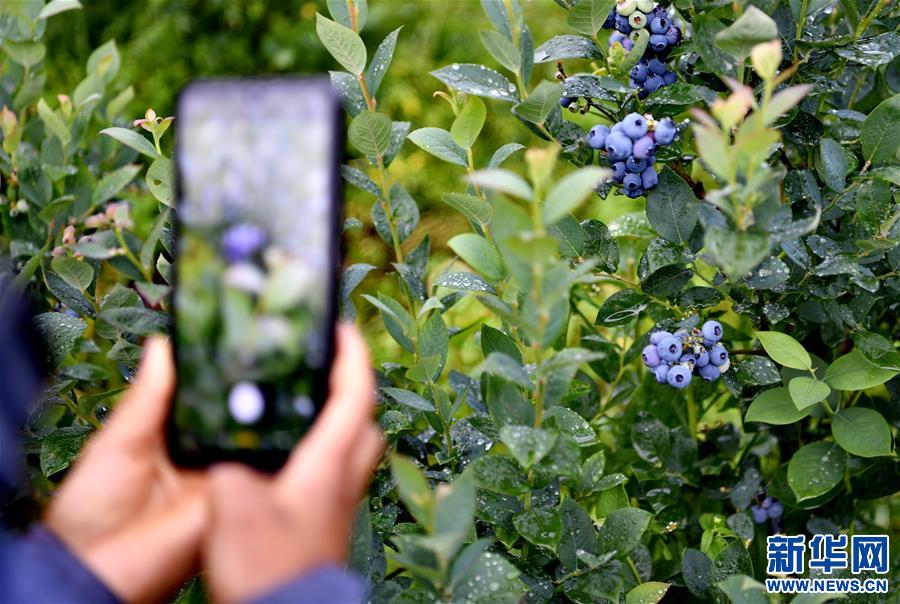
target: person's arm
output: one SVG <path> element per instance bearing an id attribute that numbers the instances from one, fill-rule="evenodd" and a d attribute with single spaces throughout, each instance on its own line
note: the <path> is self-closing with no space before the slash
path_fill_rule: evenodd
<path id="1" fill-rule="evenodd" d="M 74 604 L 97 604 L 118 603 L 118 599 L 64 544 L 43 525 L 38 524 L 32 527 L 29 532 L 19 537 L 7 535 L 0 537 L 0 602 L 7 604 L 56 604 L 63 602 Z"/>
<path id="2" fill-rule="evenodd" d="M 336 565 L 326 565 L 307 573 L 300 577 L 277 588 L 262 596 L 251 600 L 252 604 L 347 604 L 364 602 L 367 590 L 362 580 L 355 574 L 348 572 Z"/>

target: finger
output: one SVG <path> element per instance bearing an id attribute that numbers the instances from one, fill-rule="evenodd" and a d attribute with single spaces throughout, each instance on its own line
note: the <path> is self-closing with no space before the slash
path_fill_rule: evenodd
<path id="1" fill-rule="evenodd" d="M 353 484 L 357 485 L 357 495 L 365 490 L 383 453 L 385 447 L 383 433 L 377 425 L 372 422 L 364 431 L 359 440 L 349 464 L 349 477 Z"/>
<path id="2" fill-rule="evenodd" d="M 265 516 L 271 505 L 271 500 L 268 493 L 270 486 L 269 481 L 248 467 L 241 464 L 227 463 L 214 466 L 209 470 L 210 512 L 210 521 L 212 526 L 237 527 L 246 530 L 258 523 L 261 517 Z"/>
<path id="3" fill-rule="evenodd" d="M 175 383 L 175 374 L 171 346 L 167 340 L 160 336 L 153 336 L 145 342 L 143 358 L 138 371 L 136 380 L 117 405 L 104 431 L 110 435 L 106 438 L 115 438 L 131 441 L 144 441 L 148 439 L 161 437 Z"/>

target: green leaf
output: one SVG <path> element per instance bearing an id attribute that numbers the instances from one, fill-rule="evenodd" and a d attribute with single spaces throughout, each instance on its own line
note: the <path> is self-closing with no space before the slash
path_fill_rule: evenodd
<path id="1" fill-rule="evenodd" d="M 87 324 L 84 320 L 55 312 L 45 312 L 34 317 L 33 322 L 36 331 L 43 341 L 49 365 L 53 367 L 58 365 L 74 347 L 77 340 L 87 328 Z"/>
<path id="2" fill-rule="evenodd" d="M 46 19 L 66 11 L 83 8 L 79 0 L 52 0 L 42 8 L 38 16 L 39 19 Z"/>
<path id="3" fill-rule="evenodd" d="M 794 423 L 807 416 L 812 410 L 805 408 L 800 408 L 792 401 L 792 397 L 787 388 L 779 387 L 764 391 L 756 396 L 747 411 L 744 422 L 760 422 L 772 425 L 785 425 Z"/>
<path id="4" fill-rule="evenodd" d="M 552 111 L 558 106 L 561 92 L 561 84 L 542 80 L 527 98 L 514 106 L 513 111 L 516 115 L 534 124 L 540 125 L 544 125 Z"/>
<path id="5" fill-rule="evenodd" d="M 442 200 L 448 205 L 458 211 L 475 224 L 483 228 L 490 224 L 493 214 L 493 208 L 488 202 L 478 197 L 470 195 L 457 193 L 446 193 L 442 195 Z"/>
<path id="6" fill-rule="evenodd" d="M 769 234 L 754 230 L 740 231 L 734 231 L 723 227 L 710 225 L 705 232 L 704 243 L 711 257 L 724 274 L 735 281 L 745 276 L 769 256 L 770 246 Z"/>
<path id="7" fill-rule="evenodd" d="M 112 198 L 122 191 L 135 177 L 141 171 L 141 165 L 129 164 L 106 174 L 97 185 L 93 192 L 91 200 L 91 207 L 93 208 Z"/>
<path id="8" fill-rule="evenodd" d="M 740 383 L 751 386 L 760 386 L 773 384 L 781 382 L 781 377 L 774 363 L 767 358 L 760 356 L 752 356 L 750 357 L 733 363 L 732 368 L 735 377 Z"/>
<path id="9" fill-rule="evenodd" d="M 650 306 L 649 300 L 644 294 L 632 289 L 623 289 L 613 294 L 606 299 L 598 311 L 595 324 L 608 326 L 625 323 L 633 319 Z"/>
<path id="10" fill-rule="evenodd" d="M 390 458 L 391 473 L 401 499 L 416 519 L 425 527 L 431 527 L 433 516 L 433 498 L 422 470 L 413 461 L 408 458 L 394 453 Z"/>
<path id="11" fill-rule="evenodd" d="M 766 586 L 748 576 L 743 574 L 733 574 L 726 579 L 718 582 L 717 585 L 722 592 L 727 596 L 732 604 L 769 604 L 770 601 L 766 594 Z"/>
<path id="12" fill-rule="evenodd" d="M 474 273 L 460 271 L 441 274 L 434 282 L 434 286 L 440 286 L 459 291 L 463 291 L 486 292 L 493 293 L 495 290 L 493 286 L 478 275 Z"/>
<path id="13" fill-rule="evenodd" d="M 69 127 L 65 122 L 62 117 L 51 109 L 41 97 L 37 104 L 37 108 L 38 114 L 45 126 L 52 134 L 58 138 L 63 145 L 67 145 L 71 138 Z"/>
<path id="14" fill-rule="evenodd" d="M 533 191 L 526 181 L 516 174 L 506 170 L 494 168 L 482 170 L 475 172 L 468 177 L 468 182 L 477 186 L 507 194 L 528 201 L 533 201 Z"/>
<path id="15" fill-rule="evenodd" d="M 899 372 L 878 367 L 869 362 L 859 350 L 854 350 L 836 360 L 826 369 L 825 380 L 833 389 L 847 391 L 868 389 L 888 381 Z"/>
<path id="16" fill-rule="evenodd" d="M 875 410 L 861 407 L 854 407 L 840 410 L 832 416 L 832 434 L 835 440 L 844 450 L 853 455 L 866 458 L 891 455 L 891 430 L 885 418 Z"/>
<path id="17" fill-rule="evenodd" d="M 742 574 L 747 575 L 753 575 L 752 559 L 740 540 L 735 540 L 717 554 L 709 570 L 708 582 L 711 592 L 713 587 L 718 585 L 732 576 Z M 715 598 L 719 601 L 724 601 L 720 598 Z"/>
<path id="18" fill-rule="evenodd" d="M 626 507 L 613 510 L 607 515 L 599 534 L 599 553 L 604 554 L 612 554 L 617 557 L 628 555 L 639 543 L 642 535 L 647 528 L 653 515 L 649 512 L 635 507 Z"/>
<path id="19" fill-rule="evenodd" d="M 681 243 L 688 240 L 698 221 L 698 201 L 690 187 L 683 179 L 670 169 L 666 168 L 660 172 L 658 185 L 648 193 L 646 207 L 647 217 L 654 229 L 661 237 L 676 243 Z"/>
<path id="20" fill-rule="evenodd" d="M 506 143 L 497 149 L 492 156 L 488 163 L 488 168 L 495 168 L 500 165 L 514 153 L 526 147 L 518 143 Z"/>
<path id="21" fill-rule="evenodd" d="M 522 537 L 533 544 L 551 549 L 555 551 L 562 536 L 562 521 L 558 510 L 543 508 L 536 508 L 524 511 L 513 518 L 513 524 Z"/>
<path id="22" fill-rule="evenodd" d="M 469 265 L 480 272 L 489 280 L 499 280 L 502 274 L 502 267 L 499 255 L 492 245 L 482 236 L 471 233 L 463 233 L 455 236 L 448 241 L 448 246 Z"/>
<path id="23" fill-rule="evenodd" d="M 165 332 L 169 324 L 169 317 L 162 313 L 143 307 L 125 307 L 121 308 L 102 309 L 97 318 L 102 319 L 123 332 L 139 335 L 145 335 L 157 332 Z"/>
<path id="24" fill-rule="evenodd" d="M 352 30 L 353 19 L 350 13 L 350 8 L 355 8 L 357 13 L 356 18 L 356 31 L 361 31 L 364 27 L 367 21 L 368 13 L 368 5 L 367 0 L 327 0 L 326 2 L 329 13 L 334 20 Z"/>
<path id="25" fill-rule="evenodd" d="M 456 586 L 453 593 L 453 600 L 461 602 L 513 602 L 517 600 L 524 589 L 522 582 L 518 579 L 521 571 L 500 554 L 485 551 L 473 562 L 458 569 L 454 565 L 454 582 Z M 427 601 L 431 596 L 425 596 L 423 601 Z"/>
<path id="26" fill-rule="evenodd" d="M 827 383 L 812 377 L 801 376 L 791 379 L 788 385 L 790 396 L 796 408 L 801 411 L 827 398 L 831 392 L 831 389 Z"/>
<path id="27" fill-rule="evenodd" d="M 847 458 L 843 450 L 837 444 L 819 441 L 803 446 L 797 451 L 789 462 L 787 475 L 789 485 L 796 496 L 798 502 L 814 498 L 823 495 L 829 491 L 842 480 Z"/>
<path id="28" fill-rule="evenodd" d="M 689 591 L 698 598 L 705 600 L 708 596 L 709 582 L 709 572 L 713 563 L 704 553 L 699 550 L 691 548 L 686 548 L 683 554 L 682 563 L 682 575 L 685 583 Z"/>
<path id="29" fill-rule="evenodd" d="M 117 127 L 110 127 L 100 131 L 101 134 L 108 136 L 137 151 L 151 158 L 157 158 L 158 154 L 152 143 L 146 138 L 139 133 L 125 128 Z"/>
<path id="30" fill-rule="evenodd" d="M 350 73 L 357 76 L 362 75 L 366 65 L 367 55 L 365 45 L 357 33 L 347 27 L 318 14 L 317 13 L 316 31 L 319 38 L 330 54 Z"/>
<path id="31" fill-rule="evenodd" d="M 468 163 L 466 151 L 456 143 L 450 132 L 436 127 L 425 127 L 411 132 L 408 137 L 412 142 L 427 152 L 447 162 L 466 167 Z"/>
<path id="32" fill-rule="evenodd" d="M 51 264 L 51 268 L 67 283 L 82 292 L 89 287 L 93 279 L 93 268 L 89 263 L 80 261 L 64 256 L 60 256 L 52 259 Z"/>
<path id="33" fill-rule="evenodd" d="M 450 133 L 454 141 L 461 147 L 465 149 L 470 149 L 476 140 L 483 127 L 486 117 L 486 109 L 484 103 L 476 97 L 470 97 L 452 124 Z"/>
<path id="34" fill-rule="evenodd" d="M 616 4 L 615 0 L 579 0 L 569 11 L 566 21 L 569 26 L 580 33 L 592 36 L 602 28 L 605 21 L 610 12 L 614 9 Z"/>
<path id="35" fill-rule="evenodd" d="M 349 266 L 344 270 L 341 276 L 340 291 L 341 309 L 345 318 L 351 320 L 355 320 L 356 314 L 356 308 L 351 298 L 351 294 L 362 281 L 367 274 L 378 267 L 365 263 L 357 263 Z"/>
<path id="36" fill-rule="evenodd" d="M 500 437 L 511 453 L 519 462 L 521 466 L 527 470 L 536 464 L 550 452 L 557 438 L 556 434 L 523 425 L 506 425 L 501 428 Z"/>
<path id="37" fill-rule="evenodd" d="M 520 53 L 512 41 L 502 34 L 495 31 L 482 31 L 480 35 L 482 43 L 494 59 L 504 67 L 513 72 L 519 71 L 521 64 L 521 58 Z"/>
<path id="38" fill-rule="evenodd" d="M 389 117 L 380 113 L 365 111 L 358 114 L 352 121 L 348 130 L 348 138 L 353 146 L 371 160 L 383 155 L 388 148 L 391 141 L 392 123 Z"/>
<path id="39" fill-rule="evenodd" d="M 799 342 L 789 335 L 773 331 L 759 331 L 754 334 L 760 341 L 765 350 L 774 361 L 784 366 L 802 370 L 812 369 L 812 361 L 808 353 Z"/>
<path id="40" fill-rule="evenodd" d="M 548 410 L 546 414 L 546 419 L 552 421 L 560 432 L 572 437 L 581 447 L 588 446 L 597 443 L 597 438 L 596 434 L 587 421 L 580 415 L 571 409 L 559 405 L 555 405 Z"/>
<path id="41" fill-rule="evenodd" d="M 392 60 L 396 45 L 398 36 L 403 26 L 396 29 L 386 36 L 376 50 L 368 67 L 366 73 L 366 81 L 369 94 L 373 97 L 377 94 L 384 76 L 388 69 Z"/>
<path id="42" fill-rule="evenodd" d="M 170 213 L 170 209 L 166 209 L 158 215 L 154 222 L 150 232 L 141 247 L 139 259 L 142 265 L 149 268 L 153 266 L 153 256 L 159 241 L 168 222 Z"/>
<path id="43" fill-rule="evenodd" d="M 148 189 L 157 200 L 169 207 L 174 207 L 174 167 L 171 159 L 164 157 L 158 157 L 149 167 L 146 174 L 145 179 Z"/>
<path id="44" fill-rule="evenodd" d="M 94 50 L 89 57 L 86 65 L 88 76 L 96 76 L 102 83 L 106 84 L 112 81 L 119 69 L 120 65 L 120 57 L 115 40 L 110 39 Z"/>
<path id="45" fill-rule="evenodd" d="M 647 582 L 636 586 L 626 594 L 625 604 L 655 604 L 661 601 L 664 597 L 671 584 L 662 582 Z"/>
<path id="46" fill-rule="evenodd" d="M 877 166 L 883 164 L 892 164 L 900 160 L 900 147 L 896 144 L 900 137 L 900 94 L 896 94 L 878 105 L 866 118 L 862 125 L 860 133 L 860 139 L 863 157 L 867 163 Z"/>
<path id="47" fill-rule="evenodd" d="M 420 216 L 419 210 L 415 201 L 399 183 L 394 183 L 389 191 L 390 197 L 390 208 L 395 222 L 397 234 L 400 243 L 406 240 L 419 222 Z M 386 243 L 393 245 L 390 223 L 386 214 L 383 200 L 378 199 L 373 203 L 371 213 L 373 223 L 379 235 Z"/>
<path id="48" fill-rule="evenodd" d="M 715 35 L 715 45 L 739 60 L 747 57 L 754 46 L 763 42 L 769 41 L 778 37 L 778 29 L 774 20 L 764 12 L 751 4 L 738 19 L 728 27 Z"/>
<path id="49" fill-rule="evenodd" d="M 39 42 L 23 41 L 19 42 L 7 39 L 3 44 L 3 49 L 12 61 L 24 67 L 29 67 L 35 65 L 43 59 L 46 53 L 46 49 L 45 45 Z"/>
<path id="50" fill-rule="evenodd" d="M 85 426 L 72 425 L 51 432 L 41 440 L 40 462 L 41 470 L 45 477 L 49 477 L 70 466 L 74 461 L 86 440 L 93 430 L 89 427 Z"/>
<path id="51" fill-rule="evenodd" d="M 557 35 L 535 49 L 535 63 L 543 63 L 566 59 L 603 59 L 603 54 L 592 39 L 576 35 Z"/>
<path id="52" fill-rule="evenodd" d="M 593 191 L 595 186 L 604 179 L 612 175 L 609 170 L 596 167 L 585 167 L 570 173 L 561 179 L 551 188 L 546 197 L 542 212 L 545 224 L 551 224 L 555 223 L 577 208 Z"/>
<path id="53" fill-rule="evenodd" d="M 815 163 L 816 170 L 823 182 L 834 191 L 839 192 L 844 191 L 846 175 L 849 169 L 847 158 L 844 154 L 843 148 L 837 141 L 826 137 L 820 141 Z"/>
<path id="54" fill-rule="evenodd" d="M 900 371 L 900 353 L 894 347 L 890 340 L 876 333 L 863 330 L 855 333 L 853 337 L 856 348 L 873 364 L 881 368 L 896 371 Z"/>
<path id="55" fill-rule="evenodd" d="M 449 87 L 464 93 L 516 103 L 518 99 L 515 86 L 506 78 L 494 70 L 478 64 L 455 63 L 431 72 L 432 75 Z"/>
<path id="56" fill-rule="evenodd" d="M 471 528 L 475 511 L 475 481 L 472 472 L 465 472 L 454 480 L 450 485 L 442 485 L 438 487 L 435 498 L 436 502 L 434 513 L 434 534 L 438 537 L 449 538 L 443 552 L 445 559 L 451 559 L 467 536 Z"/>
<path id="57" fill-rule="evenodd" d="M 381 390 L 399 403 L 418 410 L 434 412 L 435 408 L 433 404 L 419 395 L 411 391 L 398 388 L 388 387 L 383 387 Z"/>
<path id="58" fill-rule="evenodd" d="M 531 491 L 526 476 L 517 463 L 511 458 L 504 456 L 491 455 L 480 457 L 471 463 L 473 473 L 479 486 L 492 492 L 500 493 L 508 495 L 517 495 Z"/>

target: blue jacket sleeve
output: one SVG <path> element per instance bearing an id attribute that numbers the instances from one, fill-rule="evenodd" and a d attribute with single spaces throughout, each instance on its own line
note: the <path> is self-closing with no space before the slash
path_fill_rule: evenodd
<path id="1" fill-rule="evenodd" d="M 359 604 L 366 601 L 366 589 L 362 581 L 359 577 L 336 566 L 325 566 L 308 573 L 281 587 L 263 596 L 253 600 L 253 604 Z"/>
<path id="2" fill-rule="evenodd" d="M 119 602 L 116 596 L 90 571 L 85 567 L 65 545 L 48 530 L 40 525 L 35 525 L 28 533 L 20 537 L 14 537 L 8 534 L 0 534 L 0 602 L 7 604 L 58 604 L 63 602 L 71 604 L 111 604 Z"/>

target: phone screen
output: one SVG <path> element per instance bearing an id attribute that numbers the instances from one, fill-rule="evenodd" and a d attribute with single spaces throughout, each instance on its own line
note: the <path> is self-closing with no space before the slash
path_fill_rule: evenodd
<path id="1" fill-rule="evenodd" d="M 221 459 L 237 459 L 261 466 L 278 466 L 311 424 L 325 396 L 332 353 L 339 202 L 337 173 L 339 140 L 337 102 L 327 79 L 289 79 L 210 81 L 190 85 L 180 96 L 176 116 L 177 149 L 175 156 L 178 185 L 174 341 L 179 382 L 170 420 L 170 447 L 176 460 L 189 465 L 204 465 Z"/>

